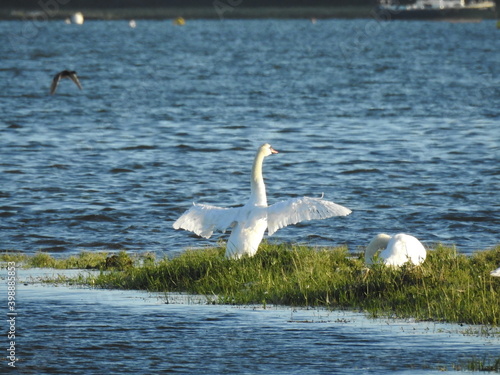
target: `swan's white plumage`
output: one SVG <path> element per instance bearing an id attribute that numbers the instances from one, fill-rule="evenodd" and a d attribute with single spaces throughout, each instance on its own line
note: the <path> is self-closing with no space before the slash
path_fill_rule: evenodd
<path id="1" fill-rule="evenodd" d="M 319 219 L 325 219 L 334 216 L 345 216 L 350 214 L 351 210 L 335 203 L 318 198 L 304 197 L 291 199 L 285 201 L 279 202 L 268 207 L 268 215 L 267 219 L 268 231 L 268 235 L 271 235 L 280 229 L 286 226 L 295 224 L 304 221 Z"/>
<path id="2" fill-rule="evenodd" d="M 500 267 L 495 270 L 490 272 L 490 275 L 496 277 L 500 277 Z"/>
<path id="3" fill-rule="evenodd" d="M 181 216 L 173 225 L 174 229 L 180 229 L 180 228 L 191 231 L 200 236 L 206 238 L 210 238 L 214 231 L 218 230 L 224 232 L 236 222 L 239 210 L 236 208 L 223 208 L 207 205 L 194 203 L 192 207 Z"/>
<path id="4" fill-rule="evenodd" d="M 254 256 L 266 230 L 270 236 L 280 228 L 303 221 L 317 219 L 324 219 L 334 216 L 345 216 L 351 213 L 351 210 L 337 204 L 322 199 L 305 197 L 291 199 L 268 206 L 264 181 L 262 175 L 262 165 L 265 157 L 277 152 L 268 144 L 264 144 L 259 149 L 254 160 L 251 179 L 251 197 L 244 206 L 235 208 L 223 208 L 200 204 L 195 204 L 172 224 L 175 229 L 183 229 L 191 231 L 205 238 L 209 238 L 216 229 L 223 232 L 232 226 L 232 231 L 227 243 L 226 256 L 232 258 L 239 258 L 244 255 Z"/>
<path id="5" fill-rule="evenodd" d="M 399 267 L 408 262 L 417 265 L 422 264 L 426 258 L 426 251 L 424 247 L 417 238 L 400 232 L 392 237 L 386 234 L 380 234 L 374 237 L 368 246 L 365 251 L 365 262 L 368 264 L 372 264 L 377 251 L 382 250 L 378 256 L 386 265 Z"/>

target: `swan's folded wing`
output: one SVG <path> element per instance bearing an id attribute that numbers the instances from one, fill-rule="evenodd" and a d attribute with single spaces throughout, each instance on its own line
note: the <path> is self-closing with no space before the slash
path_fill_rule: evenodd
<path id="1" fill-rule="evenodd" d="M 345 216 L 350 214 L 351 210 L 342 206 L 329 201 L 318 198 L 302 197 L 280 202 L 268 207 L 268 235 L 271 235 L 279 229 L 289 225 L 298 223 L 304 221 L 318 219 L 324 219 L 335 216 Z"/>
<path id="2" fill-rule="evenodd" d="M 173 229 L 184 229 L 193 232 L 201 237 L 208 238 L 212 235 L 215 230 L 225 231 L 228 227 L 233 226 L 236 219 L 239 208 L 223 208 L 195 203 L 195 204 L 173 223 Z"/>

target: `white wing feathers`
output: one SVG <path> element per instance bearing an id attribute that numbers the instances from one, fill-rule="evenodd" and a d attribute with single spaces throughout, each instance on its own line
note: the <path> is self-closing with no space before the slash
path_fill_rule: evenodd
<path id="1" fill-rule="evenodd" d="M 281 228 L 304 221 L 329 218 L 335 216 L 345 216 L 350 214 L 351 210 L 335 203 L 320 198 L 302 197 L 280 202 L 267 207 L 267 215 L 268 235 L 271 235 Z M 173 229 L 185 229 L 205 238 L 210 238 L 214 231 L 218 230 L 224 233 L 227 228 L 234 226 L 241 216 L 243 207 L 231 208 L 223 208 L 207 205 L 194 203 L 193 206 L 174 222 Z"/>
<path id="2" fill-rule="evenodd" d="M 179 229 L 181 228 L 193 232 L 201 237 L 208 238 L 212 235 L 215 230 L 219 230 L 223 232 L 229 227 L 233 225 L 236 220 L 239 208 L 224 208 L 194 203 L 192 207 L 174 222 L 173 227 L 175 229 Z"/>
<path id="3" fill-rule="evenodd" d="M 324 219 L 335 216 L 345 216 L 350 214 L 351 210 L 342 206 L 329 201 L 318 198 L 304 197 L 291 199 L 285 201 L 276 203 L 268 207 L 268 235 L 271 235 L 279 229 L 289 225 L 295 224 L 303 221 L 319 219 Z"/>

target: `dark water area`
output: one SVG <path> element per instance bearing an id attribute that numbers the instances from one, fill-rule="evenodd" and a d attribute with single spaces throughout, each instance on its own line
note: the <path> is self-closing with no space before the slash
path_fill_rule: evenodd
<path id="1" fill-rule="evenodd" d="M 269 306 L 228 306 L 208 305 L 202 297 L 197 296 L 154 294 L 136 291 L 93 290 L 62 286 L 55 287 L 33 283 L 33 277 L 47 276 L 55 271 L 19 270 L 16 299 L 16 374 L 155 374 L 159 373 L 214 374 L 232 373 L 245 374 L 433 374 L 465 368 L 472 359 L 486 360 L 498 357 L 499 339 L 497 330 L 491 328 L 393 319 L 368 319 L 362 313 Z M 0 293 L 6 296 L 6 281 L 0 282 Z M 0 368 L 7 368 L 6 361 Z"/>
<path id="2" fill-rule="evenodd" d="M 305 223 L 280 230 L 269 240 L 325 246 L 347 245 L 352 252 L 367 244 L 374 234 L 405 232 L 415 235 L 427 245 L 439 242 L 454 244 L 465 254 L 498 245 L 500 228 L 500 85 L 499 34 L 492 20 L 479 23 L 401 22 L 378 23 L 374 20 L 329 20 L 312 23 L 306 20 L 190 21 L 180 28 L 167 21 L 138 21 L 135 29 L 125 21 L 89 21 L 80 26 L 54 22 L 0 22 L 0 104 L 0 248 L 31 253 L 39 250 L 64 254 L 86 251 L 148 251 L 171 254 L 192 247 L 215 245 L 218 235 L 206 241 L 171 225 L 194 201 L 226 207 L 244 204 L 249 194 L 249 177 L 253 155 L 260 144 L 269 141 L 280 153 L 265 160 L 264 168 L 269 204 L 295 196 L 321 196 L 352 209 L 351 216 Z M 80 91 L 70 80 L 62 80 L 54 96 L 48 94 L 53 75 L 64 69 L 76 70 L 84 89 Z"/>

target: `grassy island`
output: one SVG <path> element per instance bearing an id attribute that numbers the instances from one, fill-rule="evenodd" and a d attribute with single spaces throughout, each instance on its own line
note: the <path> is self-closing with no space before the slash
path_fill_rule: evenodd
<path id="1" fill-rule="evenodd" d="M 37 253 L 31 256 L 13 253 L 2 253 L 0 261 L 15 261 L 27 267 L 101 269 L 99 274 L 68 281 L 99 288 L 133 289 L 160 292 L 182 292 L 205 295 L 214 303 L 233 304 L 274 304 L 294 306 L 322 306 L 333 309 L 348 309 L 364 311 L 374 317 L 385 316 L 473 324 L 500 326 L 500 278 L 491 277 L 489 273 L 500 265 L 500 245 L 492 249 L 477 252 L 470 256 L 462 255 L 453 247 L 439 245 L 428 251 L 428 256 L 423 265 L 389 268 L 377 263 L 369 269 L 365 267 L 362 254 L 351 255 L 345 247 L 317 249 L 305 246 L 285 244 L 272 244 L 264 242 L 255 257 L 238 260 L 229 260 L 224 257 L 224 243 L 218 247 L 186 251 L 176 256 L 156 260 L 153 254 L 101 253 L 84 253 L 59 260 L 45 253 Z"/>

